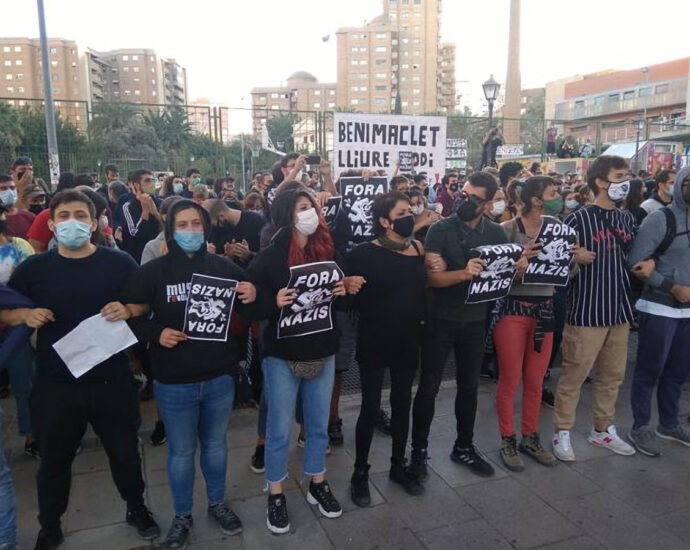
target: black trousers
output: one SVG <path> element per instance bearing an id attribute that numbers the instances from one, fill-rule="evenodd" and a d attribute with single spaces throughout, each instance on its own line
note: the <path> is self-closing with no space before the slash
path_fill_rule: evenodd
<path id="1" fill-rule="evenodd" d="M 419 353 L 390 359 L 388 364 L 372 361 L 359 361 L 361 388 L 361 407 L 356 426 L 356 455 L 355 468 L 363 468 L 367 466 L 369 454 L 375 426 L 375 422 L 380 409 L 382 388 L 386 367 L 390 367 L 391 389 L 390 394 L 392 450 L 391 463 L 400 463 L 404 460 L 407 441 L 409 431 L 410 409 L 412 401 L 411 391 L 419 361 Z"/>
<path id="2" fill-rule="evenodd" d="M 144 503 L 144 483 L 138 446 L 138 429 L 140 423 L 138 393 L 131 378 L 127 376 L 121 379 L 104 382 L 70 383 L 56 383 L 35 379 L 31 397 L 31 411 L 34 434 L 40 450 L 41 458 L 37 479 L 39 511 L 39 521 L 43 529 L 54 530 L 60 526 L 60 518 L 67 508 L 71 482 L 71 465 L 89 422 L 97 434 L 107 454 L 113 479 L 122 499 L 126 501 L 129 509 Z"/>
<path id="3" fill-rule="evenodd" d="M 455 404 L 455 411 L 457 426 L 457 437 L 455 445 L 462 448 L 467 448 L 472 445 L 477 403 L 479 376 L 484 355 L 486 330 L 486 321 L 462 323 L 436 319 L 433 332 L 425 337 L 422 347 L 422 360 L 420 380 L 413 407 L 412 448 L 419 450 L 427 450 L 429 433 L 435 410 L 435 401 L 441 382 L 444 368 L 451 350 L 454 350 L 456 365 L 456 380 L 457 390 Z"/>

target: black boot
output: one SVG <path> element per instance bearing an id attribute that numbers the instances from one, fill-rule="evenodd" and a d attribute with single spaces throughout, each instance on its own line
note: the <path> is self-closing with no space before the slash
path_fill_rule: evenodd
<path id="1" fill-rule="evenodd" d="M 411 462 L 408 469 L 422 482 L 426 481 L 428 477 L 427 465 L 428 455 L 426 449 L 419 450 L 413 448 L 411 454 Z"/>
<path id="2" fill-rule="evenodd" d="M 371 502 L 369 487 L 369 475 L 368 477 L 369 464 L 365 467 L 361 468 L 356 467 L 351 478 L 351 499 L 358 507 L 366 507 L 370 506 Z"/>
<path id="3" fill-rule="evenodd" d="M 417 496 L 424 493 L 424 488 L 419 479 L 410 469 L 404 460 L 400 462 L 392 462 L 389 474 L 389 478 L 403 487 L 407 493 L 413 496 Z"/>

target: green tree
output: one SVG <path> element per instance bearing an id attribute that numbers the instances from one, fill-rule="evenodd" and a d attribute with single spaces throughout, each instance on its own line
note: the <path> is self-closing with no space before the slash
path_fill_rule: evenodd
<path id="1" fill-rule="evenodd" d="M 293 128 L 296 121 L 295 115 L 291 113 L 283 113 L 269 118 L 266 124 L 269 136 L 276 148 L 283 151 L 294 151 Z M 281 143 L 282 147 L 278 145 Z"/>

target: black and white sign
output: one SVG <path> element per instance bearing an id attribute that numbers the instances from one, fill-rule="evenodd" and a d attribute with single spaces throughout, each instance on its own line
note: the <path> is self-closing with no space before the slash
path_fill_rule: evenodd
<path id="1" fill-rule="evenodd" d="M 303 336 L 333 329 L 332 310 L 332 303 L 334 299 L 333 286 L 345 276 L 335 261 L 328 261 L 301 265 L 291 267 L 288 287 L 297 291 L 295 300 L 291 305 L 282 308 L 279 319 L 277 333 L 277 339 Z"/>
<path id="2" fill-rule="evenodd" d="M 448 138 L 446 141 L 446 159 L 467 159 L 467 140 L 464 138 Z"/>
<path id="3" fill-rule="evenodd" d="M 334 117 L 334 156 L 336 177 L 345 170 L 366 168 L 374 170 L 383 169 L 389 174 L 393 173 L 395 162 L 400 160 L 399 152 L 409 152 L 412 156 L 412 164 L 417 172 L 437 173 L 442 174 L 445 166 L 446 118 L 434 116 L 410 116 L 394 115 L 347 113 L 335 112 Z"/>
<path id="4" fill-rule="evenodd" d="M 342 206 L 342 196 L 331 196 L 327 201 L 322 208 L 322 214 L 326 222 L 330 225 L 334 223 L 337 216 Z"/>
<path id="5" fill-rule="evenodd" d="M 374 236 L 372 229 L 371 207 L 375 196 L 388 192 L 388 182 L 386 178 L 382 177 L 371 178 L 365 181 L 362 177 L 340 178 L 341 191 L 343 198 L 343 207 L 347 213 L 352 230 L 354 243 L 358 243 L 372 240 Z"/>
<path id="6" fill-rule="evenodd" d="M 399 172 L 409 172 L 413 170 L 414 166 L 414 156 L 413 152 L 409 151 L 399 151 Z"/>
<path id="7" fill-rule="evenodd" d="M 524 155 L 524 144 L 516 144 L 510 145 L 506 145 L 502 145 L 497 148 L 497 157 L 513 157 L 520 156 Z"/>
<path id="8" fill-rule="evenodd" d="M 530 260 L 523 278 L 523 284 L 566 286 L 568 282 L 570 265 L 572 257 L 572 247 L 576 244 L 577 234 L 574 229 L 554 218 L 548 217 L 542 217 L 542 224 L 535 242 L 544 244 L 538 255 Z"/>
<path id="9" fill-rule="evenodd" d="M 220 278 L 197 274 L 193 274 L 191 282 L 185 311 L 184 332 L 188 338 L 194 340 L 227 341 L 231 313 L 236 293 L 237 281 L 229 279 Z"/>
<path id="10" fill-rule="evenodd" d="M 509 293 L 515 274 L 517 262 L 522 254 L 523 248 L 520 244 L 511 243 L 509 244 L 479 246 L 471 250 L 478 255 L 474 256 L 487 261 L 483 271 L 478 276 L 471 280 L 466 303 L 470 304 L 496 300 L 505 296 Z"/>

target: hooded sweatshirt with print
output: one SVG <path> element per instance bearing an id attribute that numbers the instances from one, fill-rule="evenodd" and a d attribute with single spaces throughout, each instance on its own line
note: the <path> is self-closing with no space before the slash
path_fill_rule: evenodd
<path id="1" fill-rule="evenodd" d="M 655 269 L 646 281 L 645 288 L 636 308 L 642 312 L 674 318 L 690 318 L 690 303 L 683 304 L 677 301 L 670 292 L 673 285 L 690 286 L 690 210 L 683 194 L 682 185 L 683 180 L 690 176 L 690 167 L 685 167 L 677 173 L 673 189 L 673 200 L 668 207 L 673 213 L 676 223 L 675 237 L 665 253 L 657 259 Z M 635 239 L 631 250 L 627 257 L 627 264 L 630 269 L 637 263 L 651 258 L 664 239 L 667 229 L 666 216 L 661 208 L 649 214 L 644 220 Z"/>

